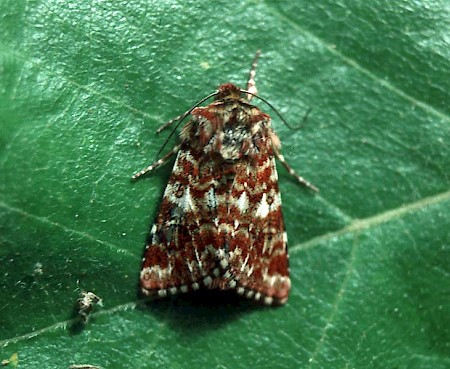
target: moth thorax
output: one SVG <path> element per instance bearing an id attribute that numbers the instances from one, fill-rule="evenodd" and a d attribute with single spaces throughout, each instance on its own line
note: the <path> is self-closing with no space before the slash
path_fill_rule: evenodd
<path id="1" fill-rule="evenodd" d="M 248 130 L 248 126 L 243 124 L 228 124 L 223 127 L 223 130 L 216 135 L 215 150 L 225 161 L 234 161 L 238 160 L 244 156 L 249 154 L 249 149 L 253 145 L 250 132 Z"/>

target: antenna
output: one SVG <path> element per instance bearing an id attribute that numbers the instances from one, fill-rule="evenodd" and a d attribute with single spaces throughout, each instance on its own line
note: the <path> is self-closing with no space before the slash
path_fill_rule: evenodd
<path id="1" fill-rule="evenodd" d="M 282 121 L 289 129 L 296 130 L 301 129 L 306 121 L 312 109 L 313 108 L 309 108 L 303 117 L 301 122 L 299 126 L 298 127 L 294 127 L 287 123 L 287 122 L 282 116 L 275 108 L 275 107 L 266 100 L 258 95 L 254 94 L 250 91 L 241 89 L 241 93 L 245 93 L 251 95 L 256 98 L 259 99 L 268 105 L 278 116 Z"/>

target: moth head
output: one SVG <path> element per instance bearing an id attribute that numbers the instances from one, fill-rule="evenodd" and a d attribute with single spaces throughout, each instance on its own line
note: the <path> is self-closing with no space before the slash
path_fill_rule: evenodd
<path id="1" fill-rule="evenodd" d="M 215 100 L 240 99 L 242 90 L 238 87 L 233 84 L 229 83 L 219 85 L 218 90 L 216 96 L 215 95 Z"/>

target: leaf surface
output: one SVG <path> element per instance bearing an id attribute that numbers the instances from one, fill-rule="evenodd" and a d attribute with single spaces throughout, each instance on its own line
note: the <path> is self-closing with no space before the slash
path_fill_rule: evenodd
<path id="1" fill-rule="evenodd" d="M 450 353 L 450 193 L 449 44 L 449 8 L 444 1 L 399 2 L 375 1 L 268 2 L 122 1 L 69 3 L 55 0 L 19 2 L 8 0 L 0 4 L 0 292 L 0 346 L 3 360 L 17 351 L 21 368 L 52 368 L 87 363 L 105 368 L 448 368 Z M 267 106 L 259 105 L 270 114 L 283 144 L 284 155 L 294 169 L 321 189 L 316 195 L 299 187 L 280 166 L 279 174 L 289 241 L 293 289 L 288 304 L 281 308 L 260 308 L 225 296 L 209 303 L 189 296 L 142 306 L 137 296 L 137 281 L 145 240 L 171 170 L 171 164 L 133 184 L 128 178 L 152 161 L 170 133 L 155 134 L 156 127 L 184 111 L 225 81 L 244 86 L 255 50 L 263 49 L 256 77 L 259 94 L 270 101 L 293 126 L 299 122 L 309 107 L 313 108 L 305 128 L 294 132 L 283 126 Z M 92 291 L 104 299 L 104 308 L 96 308 L 87 327 L 75 330 L 73 308 L 81 290 Z M 164 153 L 176 142 L 176 136 L 167 142 Z"/>

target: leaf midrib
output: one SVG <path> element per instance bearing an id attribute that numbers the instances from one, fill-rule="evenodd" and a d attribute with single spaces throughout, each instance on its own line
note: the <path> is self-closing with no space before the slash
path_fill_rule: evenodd
<path id="1" fill-rule="evenodd" d="M 415 202 L 401 205 L 400 207 L 393 209 L 362 219 L 355 219 L 348 225 L 337 231 L 327 233 L 290 247 L 289 252 L 291 254 L 316 247 L 324 243 L 329 240 L 335 239 L 340 237 L 344 237 L 349 234 L 356 233 L 390 221 L 398 219 L 415 211 L 419 211 L 425 208 L 450 200 L 450 190 L 433 196 L 426 197 Z"/>
<path id="2" fill-rule="evenodd" d="M 336 49 L 335 45 L 329 43 L 307 30 L 301 27 L 290 18 L 273 7 L 267 5 L 267 9 L 275 16 L 282 20 L 281 23 L 287 23 L 309 38 L 312 42 L 322 46 L 339 59 L 356 70 L 360 72 L 383 87 L 413 104 L 420 107 L 425 111 L 442 119 L 447 122 L 450 122 L 450 118 L 448 115 L 432 106 L 404 92 L 396 86 L 386 80 L 381 78 L 362 66 L 355 60 L 345 55 Z"/>

